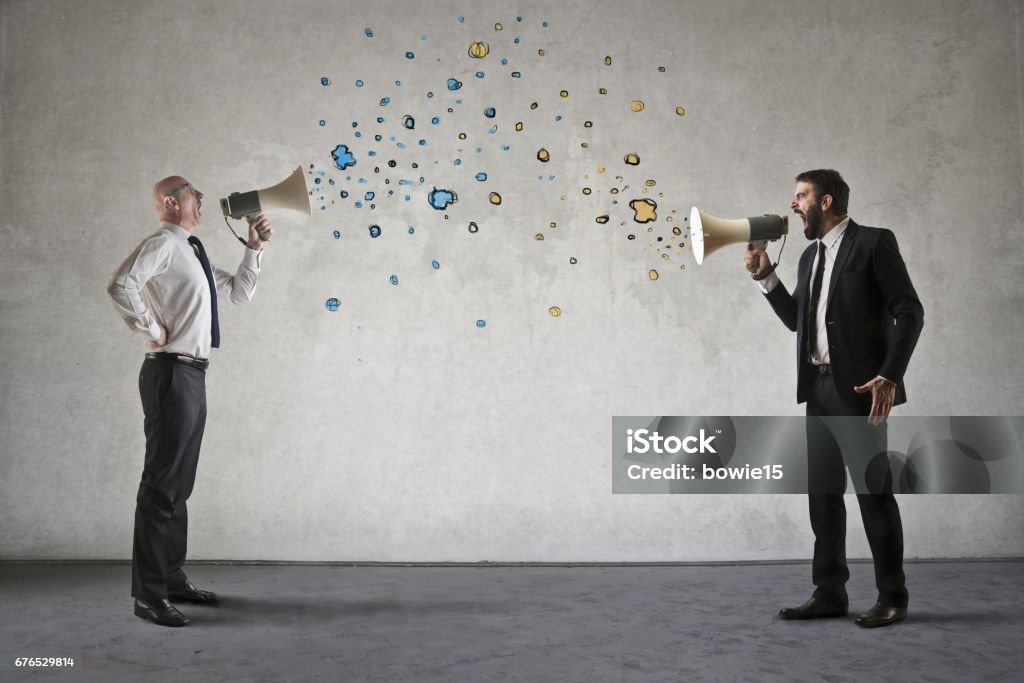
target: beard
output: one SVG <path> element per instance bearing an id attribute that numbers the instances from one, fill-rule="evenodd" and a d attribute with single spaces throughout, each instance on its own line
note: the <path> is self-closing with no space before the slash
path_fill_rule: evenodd
<path id="1" fill-rule="evenodd" d="M 816 205 L 811 205 L 805 217 L 804 234 L 807 240 L 812 241 L 818 238 L 823 224 L 823 213 L 820 207 Z"/>

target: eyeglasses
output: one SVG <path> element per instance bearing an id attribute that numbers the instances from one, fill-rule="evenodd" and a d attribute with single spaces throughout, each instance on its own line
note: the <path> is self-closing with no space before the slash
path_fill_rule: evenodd
<path id="1" fill-rule="evenodd" d="M 197 196 L 201 193 L 198 189 L 189 182 L 180 185 L 171 190 L 166 196 L 169 197 L 174 197 L 176 194 L 185 189 L 188 189 L 193 196 Z"/>

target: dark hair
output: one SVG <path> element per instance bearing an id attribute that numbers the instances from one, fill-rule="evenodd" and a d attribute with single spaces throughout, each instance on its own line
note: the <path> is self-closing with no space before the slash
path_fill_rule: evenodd
<path id="1" fill-rule="evenodd" d="M 831 169 L 818 169 L 804 172 L 795 177 L 796 182 L 806 182 L 812 185 L 815 191 L 816 198 L 820 201 L 825 195 L 830 195 L 832 199 L 832 209 L 834 214 L 841 216 L 847 213 L 850 189 L 839 172 Z"/>

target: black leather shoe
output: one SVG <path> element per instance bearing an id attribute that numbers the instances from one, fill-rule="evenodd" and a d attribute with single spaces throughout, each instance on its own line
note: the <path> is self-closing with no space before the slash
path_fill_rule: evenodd
<path id="1" fill-rule="evenodd" d="M 168 591 L 168 596 L 170 599 L 202 604 L 218 603 L 219 598 L 217 594 L 211 591 L 201 590 L 187 580 L 183 587 L 178 589 Z"/>
<path id="2" fill-rule="evenodd" d="M 842 617 L 848 614 L 848 605 L 840 602 L 828 602 L 814 596 L 798 607 L 780 609 L 779 616 L 785 620 L 800 620 L 821 618 Z"/>
<path id="3" fill-rule="evenodd" d="M 134 614 L 139 617 L 153 622 L 160 625 L 176 627 L 184 626 L 190 623 L 190 619 L 179 611 L 166 599 L 155 601 L 146 601 L 136 598 L 134 608 Z"/>
<path id="4" fill-rule="evenodd" d="M 889 605 L 879 602 L 866 612 L 860 615 L 855 621 L 856 625 L 866 628 L 874 628 L 887 626 L 906 619 L 907 614 L 907 608 Z"/>

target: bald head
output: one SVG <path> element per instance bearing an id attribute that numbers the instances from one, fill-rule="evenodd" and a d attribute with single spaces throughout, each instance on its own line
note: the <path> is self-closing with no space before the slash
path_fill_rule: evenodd
<path id="1" fill-rule="evenodd" d="M 203 195 L 182 176 L 174 175 L 162 179 L 155 184 L 152 191 L 152 201 L 155 212 L 160 220 L 178 225 L 190 231 L 198 225 L 201 219 L 201 201 Z"/>

